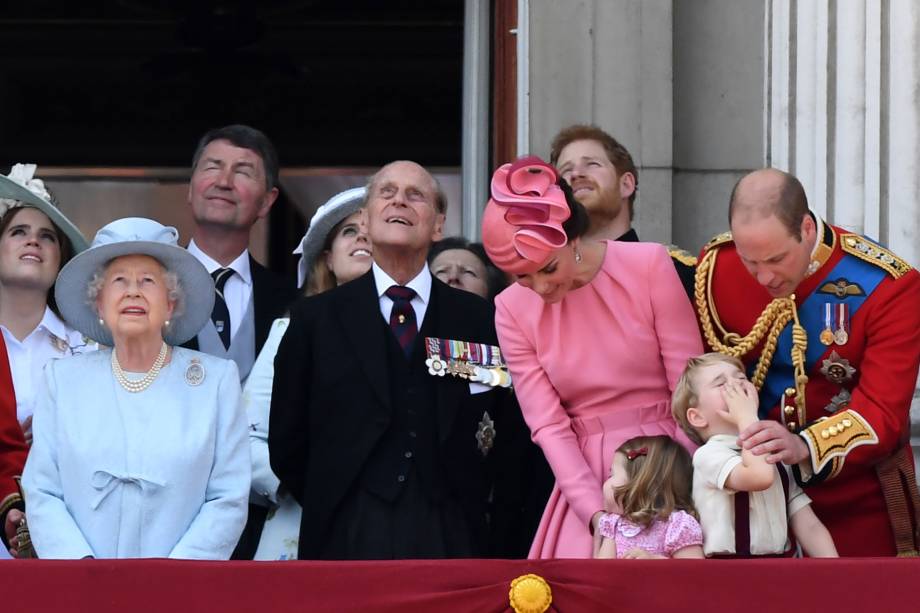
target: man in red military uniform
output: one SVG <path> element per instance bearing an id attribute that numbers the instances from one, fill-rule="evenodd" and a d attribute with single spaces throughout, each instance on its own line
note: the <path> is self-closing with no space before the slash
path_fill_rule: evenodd
<path id="1" fill-rule="evenodd" d="M 918 496 L 909 443 L 909 410 L 920 363 L 920 275 L 904 261 L 872 241 L 828 224 L 809 211 L 804 190 L 795 177 L 775 169 L 762 169 L 743 177 L 733 189 L 729 217 L 732 232 L 717 236 L 704 247 L 696 275 L 695 300 L 705 341 L 715 350 L 744 358 L 760 391 L 760 421 L 740 434 L 741 445 L 772 462 L 785 462 L 812 499 L 815 512 L 828 527 L 842 556 L 916 555 Z"/>
<path id="2" fill-rule="evenodd" d="M 23 503 L 14 477 L 21 475 L 28 451 L 17 416 L 15 396 L 5 345 L 0 334 L 0 526 L 4 526 L 0 533 L 4 546 L 9 548 L 9 539 L 15 536 L 16 526 L 23 510 Z"/>

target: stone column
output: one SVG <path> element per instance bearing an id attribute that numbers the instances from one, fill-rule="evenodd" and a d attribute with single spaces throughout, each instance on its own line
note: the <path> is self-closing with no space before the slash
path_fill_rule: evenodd
<path id="1" fill-rule="evenodd" d="M 673 162 L 672 149 L 673 94 L 672 29 L 673 4 L 670 0 L 526 0 L 518 15 L 526 15 L 526 58 L 518 58 L 528 63 L 521 74 L 526 80 L 519 101 L 519 113 L 526 113 L 527 138 L 520 141 L 527 147 L 519 155 L 531 153 L 547 158 L 551 139 L 560 128 L 573 123 L 594 123 L 610 133 L 627 147 L 635 159 L 639 174 L 639 195 L 636 202 L 635 226 L 644 240 L 671 242 L 671 213 Z"/>
<path id="2" fill-rule="evenodd" d="M 766 114 L 767 164 L 787 170 L 801 178 L 813 209 L 838 226 L 876 238 L 914 266 L 920 265 L 920 60 L 920 6 L 911 0 L 767 0 L 765 7 L 770 64 L 766 71 L 768 109 Z M 920 404 L 916 391 L 912 408 L 912 442 L 917 456 L 920 449 Z"/>

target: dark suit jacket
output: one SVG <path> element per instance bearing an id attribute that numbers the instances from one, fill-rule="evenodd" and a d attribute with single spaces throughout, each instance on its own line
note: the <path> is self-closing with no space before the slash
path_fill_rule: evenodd
<path id="1" fill-rule="evenodd" d="M 695 260 L 693 256 L 679 249 L 669 247 L 669 253 L 678 275 L 691 303 L 694 303 L 694 296 L 695 266 L 688 263 L 684 259 Z M 628 242 L 637 242 L 640 240 L 634 228 L 630 228 L 627 232 L 616 239 L 617 241 Z M 677 251 L 682 252 L 688 258 L 683 258 L 678 255 Z"/>
<path id="2" fill-rule="evenodd" d="M 319 295 L 299 300 L 293 307 L 291 322 L 276 355 L 269 433 L 270 464 L 284 486 L 303 506 L 299 551 L 300 559 L 318 559 L 339 506 L 362 472 L 363 467 L 393 419 L 386 345 L 388 329 L 383 324 L 372 270 L 359 279 Z M 459 504 L 468 520 L 477 543 L 477 555 L 488 554 L 486 512 L 492 477 L 491 462 L 495 449 L 484 459 L 475 437 L 486 409 L 496 422 L 495 447 L 501 446 L 506 422 L 496 390 L 471 395 L 468 381 L 447 375 L 436 380 L 436 448 L 452 504 Z M 491 305 L 473 294 L 454 289 L 433 278 L 432 295 L 424 318 L 426 327 L 431 317 L 431 336 L 497 345 Z"/>
<path id="3" fill-rule="evenodd" d="M 253 282 L 253 290 L 255 334 L 255 357 L 260 352 L 269 333 L 272 322 L 276 319 L 284 316 L 297 294 L 297 289 L 291 281 L 271 271 L 260 264 L 250 255 L 250 265 Z M 199 350 L 197 336 L 186 342 L 183 346 L 190 349 Z"/>

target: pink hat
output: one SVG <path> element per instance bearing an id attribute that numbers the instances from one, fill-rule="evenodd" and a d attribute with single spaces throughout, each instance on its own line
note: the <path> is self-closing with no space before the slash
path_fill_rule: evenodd
<path id="1" fill-rule="evenodd" d="M 491 183 L 491 198 L 487 204 L 483 217 L 482 228 L 482 239 L 485 250 L 495 265 L 507 273 L 518 274 L 529 274 L 538 270 L 553 252 L 565 246 L 568 240 L 562 225 L 571 215 L 564 193 L 558 185 L 558 176 L 554 168 L 535 156 L 528 156 L 510 164 L 505 164 L 495 171 Z"/>

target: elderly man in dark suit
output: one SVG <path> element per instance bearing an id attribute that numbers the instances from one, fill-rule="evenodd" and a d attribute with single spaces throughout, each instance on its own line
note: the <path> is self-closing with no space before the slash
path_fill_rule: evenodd
<path id="1" fill-rule="evenodd" d="M 489 448 L 510 439 L 494 389 L 466 378 L 439 375 L 430 353 L 452 345 L 460 361 L 471 367 L 478 361 L 463 352 L 488 353 L 496 343 L 491 305 L 475 295 L 448 287 L 430 274 L 425 259 L 431 243 L 441 237 L 447 203 L 435 179 L 417 163 L 400 161 L 383 166 L 368 185 L 367 220 L 375 257 L 372 270 L 355 281 L 297 303 L 276 358 L 269 433 L 270 463 L 284 486 L 303 505 L 299 559 L 377 559 L 487 556 L 488 551 L 487 503 L 492 483 Z M 505 372 L 493 367 L 493 384 Z"/>

